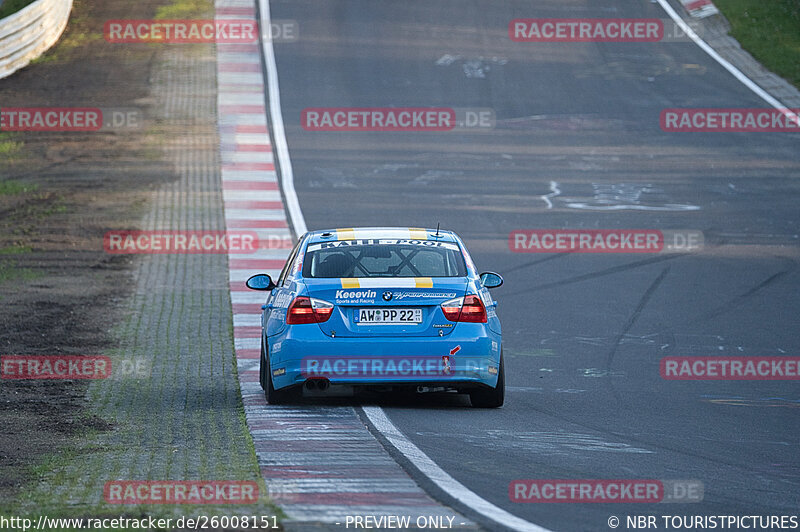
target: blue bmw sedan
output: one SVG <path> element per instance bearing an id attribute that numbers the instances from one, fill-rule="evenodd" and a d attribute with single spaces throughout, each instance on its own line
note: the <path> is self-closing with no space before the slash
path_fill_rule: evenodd
<path id="1" fill-rule="evenodd" d="M 469 394 L 472 406 L 490 408 L 503 406 L 505 390 L 501 327 L 489 289 L 502 285 L 502 276 L 492 272 L 478 273 L 461 239 L 451 231 L 407 228 L 353 228 L 307 232 L 293 248 L 277 280 L 266 274 L 253 275 L 246 283 L 250 289 L 268 291 L 262 317 L 260 382 L 269 403 L 278 405 L 300 396 L 350 395 L 364 391 L 391 392 L 449 392 Z"/>

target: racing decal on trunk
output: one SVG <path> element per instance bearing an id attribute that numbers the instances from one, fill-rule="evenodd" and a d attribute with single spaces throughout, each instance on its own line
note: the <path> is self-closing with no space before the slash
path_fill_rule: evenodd
<path id="1" fill-rule="evenodd" d="M 393 298 L 396 300 L 426 298 L 436 298 L 451 299 L 458 296 L 456 292 L 433 292 L 429 293 L 425 292 L 398 292 L 393 294 Z"/>
<path id="2" fill-rule="evenodd" d="M 353 290 L 337 290 L 335 294 L 334 301 L 337 304 L 370 304 L 374 303 L 377 296 L 377 291 L 373 290 L 361 290 L 357 291 Z"/>
<path id="3" fill-rule="evenodd" d="M 450 375 L 454 370 L 454 364 L 451 360 L 449 356 L 442 356 L 442 373 L 446 375 Z"/>

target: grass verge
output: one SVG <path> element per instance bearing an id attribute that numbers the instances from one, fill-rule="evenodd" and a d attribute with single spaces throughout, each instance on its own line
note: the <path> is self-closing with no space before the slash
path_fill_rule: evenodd
<path id="1" fill-rule="evenodd" d="M 783 77 L 795 86 L 800 88 L 800 2 L 796 0 L 715 0 L 715 4 L 729 21 L 732 27 L 730 34 L 749 52 L 768 69 Z"/>
<path id="2" fill-rule="evenodd" d="M 38 191 L 38 185 L 29 183 L 26 183 L 14 180 L 5 180 L 0 182 L 0 196 L 12 196 L 34 192 Z"/>
<path id="3" fill-rule="evenodd" d="M 7 159 L 13 158 L 19 153 L 23 146 L 22 142 L 14 140 L 14 136 L 9 133 L 0 133 L 0 157 Z"/>
<path id="4" fill-rule="evenodd" d="M 200 17 L 213 15 L 213 10 L 211 4 L 206 0 L 176 0 L 167 5 L 157 8 L 155 18 L 160 20 L 181 19 L 195 19 Z"/>
<path id="5" fill-rule="evenodd" d="M 3 18 L 17 12 L 35 1 L 36 0 L 6 0 L 0 7 L 0 18 Z"/>
<path id="6" fill-rule="evenodd" d="M 15 261 L 3 260 L 0 263 L 0 284 L 10 281 L 21 281 L 25 282 L 40 278 L 45 274 L 26 268 L 22 268 L 18 267 Z"/>

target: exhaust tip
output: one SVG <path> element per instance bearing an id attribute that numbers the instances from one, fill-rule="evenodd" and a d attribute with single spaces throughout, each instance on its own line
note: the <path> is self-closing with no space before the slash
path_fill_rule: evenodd
<path id="1" fill-rule="evenodd" d="M 317 386 L 320 391 L 324 391 L 328 389 L 330 385 L 330 382 L 326 379 L 322 379 L 324 380 L 320 380 L 317 384 Z"/>
<path id="2" fill-rule="evenodd" d="M 317 389 L 317 384 L 315 380 L 310 379 L 305 382 L 305 388 L 308 390 L 313 390 Z"/>

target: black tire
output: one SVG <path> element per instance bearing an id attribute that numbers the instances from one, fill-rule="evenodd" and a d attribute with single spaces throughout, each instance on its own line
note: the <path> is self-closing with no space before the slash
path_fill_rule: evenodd
<path id="1" fill-rule="evenodd" d="M 504 369 L 504 363 L 502 351 L 498 371 L 498 378 L 496 386 L 490 389 L 482 389 L 471 391 L 469 394 L 472 406 L 478 408 L 496 408 L 501 407 L 504 403 L 505 388 Z"/>
<path id="2" fill-rule="evenodd" d="M 266 390 L 267 386 L 265 378 L 266 377 L 265 354 L 265 349 L 263 335 L 262 333 L 261 346 L 261 352 L 259 368 L 259 382 L 262 390 Z"/>
<path id="3" fill-rule="evenodd" d="M 276 390 L 273 385 L 271 368 L 270 370 L 269 356 L 266 351 L 263 336 L 262 337 L 261 346 L 260 369 L 260 379 L 262 388 L 265 392 L 265 396 L 267 403 L 275 405 L 284 404 L 293 398 L 293 390 L 289 389 L 280 390 Z"/>

